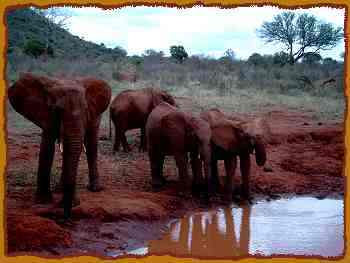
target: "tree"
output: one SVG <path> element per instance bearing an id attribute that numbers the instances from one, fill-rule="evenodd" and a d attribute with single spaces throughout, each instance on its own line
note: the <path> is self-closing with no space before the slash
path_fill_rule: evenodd
<path id="1" fill-rule="evenodd" d="M 23 50 L 25 54 L 32 56 L 35 58 L 37 58 L 43 54 L 44 54 L 45 50 L 46 50 L 45 46 L 46 45 L 38 40 L 33 39 L 28 41 L 27 41 L 24 46 L 24 48 Z"/>
<path id="2" fill-rule="evenodd" d="M 53 7 L 46 9 L 33 8 L 31 9 L 39 15 L 45 18 L 44 20 L 46 24 L 46 41 L 45 45 L 47 50 L 49 49 L 49 43 L 54 41 L 53 38 L 54 28 L 57 27 L 64 29 L 67 29 L 68 25 L 68 19 L 71 18 L 71 13 L 67 10 L 69 9 L 58 7 Z"/>
<path id="3" fill-rule="evenodd" d="M 303 58 L 306 53 L 317 53 L 321 50 L 329 50 L 336 46 L 339 41 L 343 38 L 342 28 L 340 27 L 335 28 L 331 23 L 326 23 L 318 21 L 315 16 L 304 13 L 298 16 L 293 12 L 284 12 L 274 17 L 272 22 L 264 22 L 261 27 L 257 32 L 259 37 L 263 39 L 267 43 L 279 43 L 283 45 L 288 54 L 288 63 L 293 64 Z"/>
<path id="4" fill-rule="evenodd" d="M 258 53 L 254 53 L 247 59 L 249 60 L 247 60 L 249 64 L 253 64 L 255 66 L 262 65 L 264 64 L 264 60 L 263 56 Z"/>
<path id="5" fill-rule="evenodd" d="M 227 49 L 225 52 L 223 57 L 228 59 L 232 61 L 234 61 L 236 59 L 236 55 L 234 51 L 231 49 Z"/>
<path id="6" fill-rule="evenodd" d="M 68 9 L 60 7 L 52 7 L 46 9 L 32 8 L 36 13 L 46 18 L 48 23 L 54 24 L 59 27 L 65 29 L 67 29 L 68 25 L 68 20 L 72 17 L 71 13 Z"/>
<path id="7" fill-rule="evenodd" d="M 170 47 L 170 53 L 173 58 L 180 63 L 182 63 L 188 56 L 188 55 L 183 46 L 175 46 L 175 45 Z"/>
<path id="8" fill-rule="evenodd" d="M 288 57 L 289 59 L 288 53 L 287 53 L 283 51 L 279 52 L 278 52 L 273 55 L 273 64 L 283 66 L 287 63 L 288 63 Z"/>
<path id="9" fill-rule="evenodd" d="M 312 53 L 312 52 L 310 53 L 305 53 L 305 54 L 302 60 L 304 62 L 302 63 L 310 64 L 314 64 L 319 63 L 322 59 L 321 55 L 317 53 Z"/>
<path id="10" fill-rule="evenodd" d="M 113 59 L 117 59 L 126 57 L 127 55 L 127 51 L 121 47 L 119 46 L 115 46 L 117 47 L 113 48 L 112 52 L 113 56 L 112 54 Z"/>
<path id="11" fill-rule="evenodd" d="M 153 49 L 149 49 L 145 50 L 143 54 L 142 55 L 142 56 L 147 57 L 161 58 L 164 57 L 164 52 L 162 51 L 157 51 Z"/>

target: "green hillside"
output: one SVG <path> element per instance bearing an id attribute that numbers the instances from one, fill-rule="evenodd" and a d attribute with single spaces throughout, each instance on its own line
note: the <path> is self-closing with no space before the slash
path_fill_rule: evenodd
<path id="1" fill-rule="evenodd" d="M 113 49 L 107 48 L 103 45 L 99 45 L 91 42 L 86 41 L 78 37 L 71 34 L 66 30 L 52 23 L 50 27 L 45 17 L 40 15 L 29 8 L 24 8 L 11 11 L 8 12 L 7 17 L 8 39 L 8 53 L 14 52 L 16 49 L 23 50 L 28 42 L 33 40 L 38 41 L 46 45 L 46 42 L 52 48 L 55 57 L 74 58 L 80 57 L 91 58 L 102 56 L 113 58 L 117 57 L 121 55 L 121 51 L 119 48 Z"/>

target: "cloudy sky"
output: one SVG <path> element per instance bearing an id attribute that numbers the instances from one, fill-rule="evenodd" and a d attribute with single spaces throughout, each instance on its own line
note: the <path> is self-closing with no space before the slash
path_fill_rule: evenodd
<path id="1" fill-rule="evenodd" d="M 126 7 L 118 9 L 106 10 L 95 8 L 70 8 L 71 15 L 68 30 L 73 34 L 98 44 L 103 43 L 108 47 L 122 46 L 131 55 L 136 54 L 140 55 L 147 49 L 154 49 L 169 54 L 169 46 L 174 45 L 183 45 L 189 55 L 202 54 L 219 57 L 229 48 L 233 50 L 238 58 L 245 59 L 255 52 L 262 54 L 272 54 L 281 50 L 277 44 L 266 44 L 257 37 L 256 31 L 264 21 L 271 21 L 274 16 L 284 10 L 273 7 L 242 7 L 231 9 L 224 9 L 204 7 L 197 7 L 182 9 L 158 7 Z M 330 22 L 337 26 L 344 27 L 344 9 L 338 9 L 322 7 L 294 11 L 298 13 L 305 12 L 311 13 L 324 22 Z M 344 52 L 344 41 L 341 41 L 335 49 L 320 53 L 324 57 L 329 56 L 339 60 L 339 53 Z"/>

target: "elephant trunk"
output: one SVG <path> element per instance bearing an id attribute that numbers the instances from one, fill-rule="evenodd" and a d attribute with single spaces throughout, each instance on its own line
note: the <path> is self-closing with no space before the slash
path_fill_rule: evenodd
<path id="1" fill-rule="evenodd" d="M 266 155 L 266 149 L 265 144 L 262 138 L 261 137 L 257 137 L 256 136 L 254 145 L 255 153 L 256 162 L 258 166 L 263 166 L 265 163 L 267 158 Z"/>
<path id="2" fill-rule="evenodd" d="M 70 218 L 74 199 L 75 195 L 76 182 L 77 172 L 80 156 L 82 151 L 83 143 L 83 139 L 82 128 L 78 127 L 72 127 L 70 126 L 75 122 L 74 126 L 76 126 L 78 120 L 67 125 L 63 122 L 64 127 L 63 146 L 63 164 L 62 171 L 63 193 L 64 218 Z"/>

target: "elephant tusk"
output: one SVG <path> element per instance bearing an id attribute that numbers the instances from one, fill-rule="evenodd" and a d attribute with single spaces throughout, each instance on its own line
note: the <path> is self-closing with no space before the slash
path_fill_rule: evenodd
<path id="1" fill-rule="evenodd" d="M 63 152 L 63 150 L 62 143 L 59 143 L 59 149 L 62 154 Z M 83 149 L 86 154 L 86 149 L 85 145 L 83 145 Z"/>

